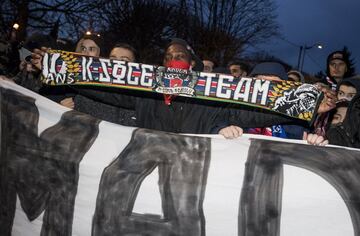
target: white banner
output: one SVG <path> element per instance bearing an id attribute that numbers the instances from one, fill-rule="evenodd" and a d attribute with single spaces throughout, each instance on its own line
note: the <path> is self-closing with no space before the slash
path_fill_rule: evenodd
<path id="1" fill-rule="evenodd" d="M 130 128 L 98 120 L 92 117 L 66 108 L 10 82 L 1 81 L 1 131 L 0 228 L 4 235 L 215 235 L 324 235 L 358 235 L 360 227 L 360 156 L 358 151 L 339 147 L 316 147 L 305 144 L 301 141 L 289 141 L 277 138 L 262 138 L 246 135 L 235 140 L 226 140 L 219 136 L 180 135 L 151 130 Z"/>

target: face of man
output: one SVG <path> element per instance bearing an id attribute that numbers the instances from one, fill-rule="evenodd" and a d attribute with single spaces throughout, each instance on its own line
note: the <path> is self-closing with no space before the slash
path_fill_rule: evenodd
<path id="1" fill-rule="evenodd" d="M 213 71 L 214 63 L 212 61 L 208 60 L 203 60 L 204 67 L 203 71 L 206 72 L 211 72 Z"/>
<path id="2" fill-rule="evenodd" d="M 331 122 L 331 124 L 338 124 L 344 121 L 346 115 L 347 109 L 347 107 L 338 107 L 334 116 Z"/>
<path id="3" fill-rule="evenodd" d="M 76 48 L 76 52 L 87 56 L 91 56 L 98 57 L 100 54 L 100 49 L 96 43 L 93 40 L 89 39 L 83 39 L 79 41 Z"/>
<path id="4" fill-rule="evenodd" d="M 281 81 L 281 80 L 278 76 L 268 75 L 256 75 L 255 77 L 258 79 L 273 81 Z"/>
<path id="5" fill-rule="evenodd" d="M 335 60 L 330 61 L 329 66 L 330 76 L 334 78 L 339 80 L 343 78 L 345 73 L 347 72 L 347 67 L 345 62 L 341 60 L 337 59 L 333 59 Z"/>
<path id="6" fill-rule="evenodd" d="M 171 44 L 167 49 L 164 56 L 163 65 L 165 66 L 171 61 L 180 61 L 185 62 L 189 64 L 191 64 L 191 56 L 187 49 L 182 45 L 178 44 Z"/>
<path id="7" fill-rule="evenodd" d="M 356 94 L 356 92 L 357 92 L 355 87 L 348 85 L 346 85 L 342 84 L 339 88 L 337 95 L 338 100 L 344 100 L 351 101 Z"/>
<path id="8" fill-rule="evenodd" d="M 116 47 L 111 50 L 109 58 L 111 59 L 122 60 L 120 61 L 134 62 L 135 60 L 135 56 L 131 50 L 125 48 L 117 47 Z"/>
<path id="9" fill-rule="evenodd" d="M 237 77 L 242 77 L 247 75 L 246 71 L 242 70 L 240 65 L 233 65 L 229 66 L 229 69 L 232 76 Z"/>

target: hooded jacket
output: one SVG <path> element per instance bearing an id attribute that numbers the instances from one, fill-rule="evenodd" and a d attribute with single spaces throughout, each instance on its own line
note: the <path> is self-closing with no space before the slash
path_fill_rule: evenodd
<path id="1" fill-rule="evenodd" d="M 357 92 L 357 94 L 360 94 L 360 79 L 356 78 L 347 78 L 343 79 L 338 85 L 337 90 L 338 91 L 341 85 L 350 85 L 356 88 Z"/>
<path id="2" fill-rule="evenodd" d="M 326 136 L 330 144 L 351 147 L 356 148 L 360 148 L 360 95 L 358 91 L 356 96 L 352 100 L 349 105 L 344 121 L 342 123 L 335 125 L 330 125 L 326 132 Z"/>
<path id="3" fill-rule="evenodd" d="M 335 125 L 330 125 L 326 131 L 326 135 L 328 139 L 330 144 L 345 146 L 350 147 L 360 148 L 360 80 L 356 78 L 346 78 L 341 81 L 336 89 L 339 89 L 341 85 L 345 84 L 346 85 L 350 85 L 356 88 L 356 95 L 349 104 L 347 112 L 344 120 L 341 124 Z"/>

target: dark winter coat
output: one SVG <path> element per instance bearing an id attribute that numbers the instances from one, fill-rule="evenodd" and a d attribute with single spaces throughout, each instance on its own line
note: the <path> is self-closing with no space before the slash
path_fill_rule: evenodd
<path id="1" fill-rule="evenodd" d="M 14 82 L 22 86 L 38 93 L 42 95 L 55 102 L 60 103 L 63 99 L 71 97 L 74 99 L 74 109 L 81 112 L 88 114 L 99 119 L 122 125 L 129 126 L 136 126 L 135 118 L 135 111 L 119 107 L 115 107 L 110 105 L 98 102 L 83 96 L 77 94 L 75 90 L 70 86 L 51 86 L 40 83 L 39 74 L 29 73 L 24 70 L 13 77 Z"/>
<path id="2" fill-rule="evenodd" d="M 330 144 L 358 148 L 360 148 L 360 94 L 358 93 L 356 97 L 355 96 L 349 105 L 346 116 L 343 122 L 339 124 L 330 126 L 326 133 L 327 138 Z"/>
<path id="3" fill-rule="evenodd" d="M 289 118 L 270 112 L 243 106 L 233 105 L 230 106 L 224 103 L 202 100 L 179 96 L 172 100 L 171 105 L 166 105 L 162 94 L 148 93 L 144 93 L 140 96 L 131 96 L 120 94 L 121 90 L 111 92 L 104 90 L 97 90 L 81 87 L 77 87 L 78 92 L 82 95 L 113 105 L 129 109 L 134 109 L 136 114 L 136 126 L 139 127 L 159 130 L 178 133 L 202 133 L 206 134 L 210 133 L 214 133 L 213 131 L 219 124 L 228 123 L 242 127 L 262 127 L 285 123 L 294 123 L 295 121 Z"/>
<path id="4" fill-rule="evenodd" d="M 136 120 L 135 111 L 133 110 L 123 108 L 109 105 L 94 100 L 81 95 L 76 94 L 74 98 L 74 109 L 81 112 L 88 114 L 99 119 L 114 123 L 123 125 L 128 126 L 136 126 Z"/>

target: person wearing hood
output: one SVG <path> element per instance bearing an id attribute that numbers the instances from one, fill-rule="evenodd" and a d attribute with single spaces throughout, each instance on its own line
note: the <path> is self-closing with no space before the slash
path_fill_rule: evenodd
<path id="1" fill-rule="evenodd" d="M 337 89 L 337 97 L 339 101 L 344 100 L 351 101 L 360 90 L 360 80 L 356 78 L 345 78 L 338 84 Z"/>
<path id="2" fill-rule="evenodd" d="M 330 144 L 351 147 L 356 148 L 360 148 L 360 94 L 359 93 L 350 101 L 344 100 L 338 103 L 335 111 L 331 115 L 331 122 L 328 126 L 326 132 L 326 137 L 329 141 Z"/>
<path id="3" fill-rule="evenodd" d="M 338 86 L 344 78 L 347 78 L 353 76 L 354 70 L 350 59 L 349 54 L 346 50 L 340 51 L 335 51 L 329 54 L 327 58 L 327 77 L 317 82 L 329 87 L 329 90 L 336 91 L 338 90 Z M 329 113 L 324 113 L 318 117 L 314 123 L 314 131 L 316 134 L 324 136 L 326 134 L 326 130 L 329 125 Z M 325 91 L 327 89 L 324 87 Z"/>
<path id="4" fill-rule="evenodd" d="M 345 146 L 349 147 L 360 148 L 360 80 L 357 78 L 344 78 L 338 85 L 338 89 L 337 93 L 338 101 L 336 108 L 330 114 L 330 123 L 327 127 L 326 132 L 326 136 L 330 144 Z"/>
<path id="5" fill-rule="evenodd" d="M 336 90 L 337 84 L 339 84 L 343 78 L 348 78 L 352 76 L 353 76 L 353 70 L 351 61 L 349 57 L 349 53 L 346 53 L 348 52 L 343 50 L 341 51 L 335 51 L 329 54 L 327 58 L 327 64 L 326 69 L 327 67 L 326 73 L 327 77 L 321 81 L 323 83 L 330 86 L 333 90 Z"/>

